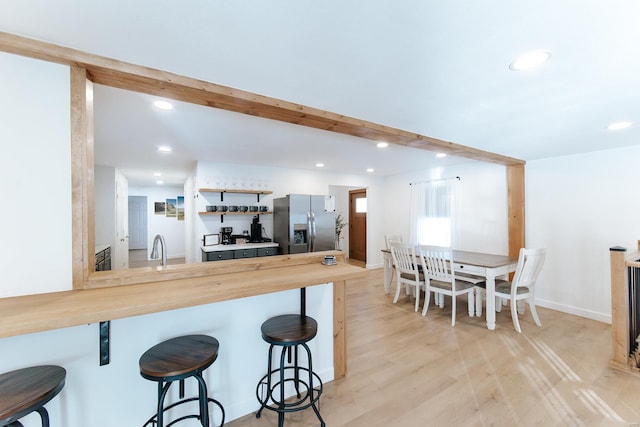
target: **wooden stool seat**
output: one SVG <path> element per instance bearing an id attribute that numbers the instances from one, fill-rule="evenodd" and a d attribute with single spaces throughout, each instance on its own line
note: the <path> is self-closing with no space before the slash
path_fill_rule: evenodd
<path id="1" fill-rule="evenodd" d="M 17 420 L 35 411 L 41 415 L 43 427 L 49 425 L 48 415 L 44 406 L 62 390 L 65 384 L 66 370 L 62 367 L 50 365 L 43 365 L 20 369 L 0 374 L 0 427 L 9 424 L 16 426 L 22 425 Z"/>
<path id="2" fill-rule="evenodd" d="M 220 427 L 224 425 L 225 412 L 221 404 L 216 400 L 208 397 L 207 386 L 202 374 L 217 359 L 219 347 L 218 339 L 205 335 L 186 335 L 167 340 L 156 345 L 147 350 L 139 359 L 140 374 L 144 378 L 158 383 L 158 391 L 157 412 L 142 426 L 164 427 L 164 412 L 179 405 L 190 402 L 197 401 L 199 406 L 198 414 L 185 415 L 166 424 L 170 426 L 181 421 L 192 418 L 198 419 L 203 426 L 210 427 L 210 418 L 208 406 L 209 402 L 217 405 L 221 413 L 221 420 Z M 184 399 L 184 380 L 192 376 L 198 383 L 198 397 Z M 164 400 L 173 381 L 180 381 L 179 401 L 165 407 Z"/>
<path id="3" fill-rule="evenodd" d="M 205 370 L 217 359 L 219 346 L 218 340 L 212 337 L 204 335 L 188 335 L 167 340 L 152 347 L 143 354 L 139 361 L 141 375 L 147 379 L 155 381 L 172 381 L 190 376 L 195 372 Z"/>
<path id="4" fill-rule="evenodd" d="M 306 342 L 314 338 L 317 333 L 317 322 L 311 317 L 293 314 L 282 315 L 271 318 L 264 322 L 261 327 L 262 335 L 263 339 L 268 343 L 283 346 L 288 346 L 297 345 L 301 343 Z"/>

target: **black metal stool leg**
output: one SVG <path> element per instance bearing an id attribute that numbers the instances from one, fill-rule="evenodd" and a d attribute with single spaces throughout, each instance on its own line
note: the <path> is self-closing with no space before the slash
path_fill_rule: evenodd
<path id="1" fill-rule="evenodd" d="M 194 375 L 197 380 L 199 384 L 199 398 L 200 416 L 200 420 L 203 427 L 209 427 L 208 397 L 206 383 L 200 372 L 199 374 Z"/>
<path id="2" fill-rule="evenodd" d="M 41 418 L 42 422 L 42 427 L 48 427 L 50 426 L 48 413 L 46 409 L 43 407 L 41 407 L 35 410 L 38 412 Z"/>
<path id="3" fill-rule="evenodd" d="M 310 350 L 306 343 L 300 344 L 304 347 L 307 353 L 308 360 L 309 376 L 309 391 L 311 398 L 311 404 L 312 408 L 317 416 L 317 417 L 321 423 L 321 427 L 325 427 L 325 423 L 323 419 L 320 414 L 319 410 L 315 402 L 314 395 L 315 390 L 313 384 L 313 378 L 312 359 Z"/>

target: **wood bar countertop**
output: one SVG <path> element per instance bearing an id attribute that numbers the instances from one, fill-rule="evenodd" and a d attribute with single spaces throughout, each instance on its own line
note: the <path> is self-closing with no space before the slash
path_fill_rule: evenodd
<path id="1" fill-rule="evenodd" d="M 146 314 L 287 290 L 333 282 L 340 282 L 344 285 L 345 280 L 361 277 L 365 273 L 364 269 L 346 264 L 342 256 L 337 265 L 325 266 L 320 263 L 322 256 L 305 255 L 309 262 L 301 265 L 298 260 L 291 265 L 283 265 L 282 261 L 276 263 L 277 267 L 247 271 L 229 272 L 231 264 L 220 262 L 222 274 L 182 278 L 134 285 L 114 286 L 95 289 L 77 290 L 4 298 L 0 299 L 0 337 L 6 337 Z"/>

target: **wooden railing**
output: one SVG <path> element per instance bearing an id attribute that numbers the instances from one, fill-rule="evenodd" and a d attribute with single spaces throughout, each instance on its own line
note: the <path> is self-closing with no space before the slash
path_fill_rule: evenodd
<path id="1" fill-rule="evenodd" d="M 625 371 L 640 373 L 640 351 L 638 347 L 638 339 L 640 335 L 640 241 L 638 241 L 638 252 L 628 253 L 625 247 L 610 247 L 612 324 L 612 358 L 609 365 L 614 368 Z"/>

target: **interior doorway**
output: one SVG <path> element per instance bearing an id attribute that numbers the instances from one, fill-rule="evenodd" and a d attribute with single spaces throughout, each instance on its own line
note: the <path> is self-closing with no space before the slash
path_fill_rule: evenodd
<path id="1" fill-rule="evenodd" d="M 148 216 L 147 203 L 147 196 L 129 196 L 128 201 L 129 231 L 129 250 L 136 250 L 147 249 L 148 243 L 148 224 L 147 220 Z"/>
<path id="2" fill-rule="evenodd" d="M 366 222 L 367 224 L 367 197 L 365 188 L 349 191 L 349 258 L 361 261 L 366 263 L 367 233 Z"/>

